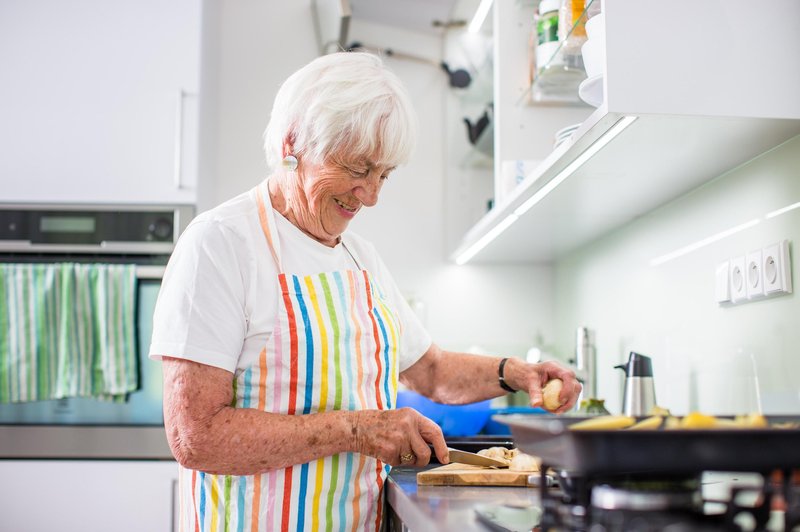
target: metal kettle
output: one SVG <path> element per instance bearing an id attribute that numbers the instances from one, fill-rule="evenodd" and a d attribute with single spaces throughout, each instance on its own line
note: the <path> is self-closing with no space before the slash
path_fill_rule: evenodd
<path id="1" fill-rule="evenodd" d="M 623 400 L 623 414 L 630 416 L 647 416 L 656 404 L 652 365 L 651 358 L 631 351 L 627 364 L 622 364 L 614 367 L 624 371 L 626 375 Z"/>

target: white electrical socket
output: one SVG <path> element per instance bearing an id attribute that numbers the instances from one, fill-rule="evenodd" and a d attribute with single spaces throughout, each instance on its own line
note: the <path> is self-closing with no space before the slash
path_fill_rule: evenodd
<path id="1" fill-rule="evenodd" d="M 738 256 L 717 265 L 715 276 L 715 297 L 718 303 L 723 304 L 731 303 L 736 304 L 752 300 L 784 294 L 792 293 L 791 266 L 791 260 L 788 240 L 784 240 L 777 243 L 766 246 L 762 249 L 750 251 L 746 255 Z"/>
<path id="2" fill-rule="evenodd" d="M 762 256 L 762 250 L 750 251 L 746 256 L 745 268 L 746 274 L 746 289 L 748 299 L 756 299 L 765 296 L 763 279 Z"/>
<path id="3" fill-rule="evenodd" d="M 730 264 L 729 275 L 730 283 L 731 301 L 735 303 L 743 300 L 747 298 L 747 290 L 745 264 L 745 256 L 740 256 L 731 259 Z"/>
<path id="4" fill-rule="evenodd" d="M 765 293 L 769 295 L 783 293 L 792 293 L 791 270 L 791 260 L 787 239 L 780 242 L 767 246 L 762 251 L 762 268 L 764 280 L 764 287 Z"/>

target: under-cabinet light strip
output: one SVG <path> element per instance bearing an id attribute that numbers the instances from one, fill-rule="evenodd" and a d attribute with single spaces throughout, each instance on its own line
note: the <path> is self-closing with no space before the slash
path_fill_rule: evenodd
<path id="1" fill-rule="evenodd" d="M 470 259 L 518 219 L 518 215 L 510 214 L 503 220 L 484 235 L 460 255 L 456 258 L 456 265 L 462 265 L 469 261 Z"/>
<path id="2" fill-rule="evenodd" d="M 456 259 L 456 264 L 461 265 L 466 263 L 530 209 L 540 201 L 566 179 L 576 171 L 601 149 L 606 145 L 637 119 L 637 116 L 624 116 L 574 160 L 563 169 L 552 179 L 498 224 L 459 255 Z"/>
<path id="3" fill-rule="evenodd" d="M 480 30 L 485 20 L 494 0 L 481 0 L 479 5 L 468 28 L 468 33 L 478 33 Z"/>

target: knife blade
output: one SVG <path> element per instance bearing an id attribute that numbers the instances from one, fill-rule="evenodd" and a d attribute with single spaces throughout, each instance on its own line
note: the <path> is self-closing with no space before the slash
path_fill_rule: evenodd
<path id="1" fill-rule="evenodd" d="M 491 467 L 504 468 L 508 468 L 508 463 L 499 460 L 473 453 L 450 448 L 448 448 L 450 462 L 472 465 Z"/>

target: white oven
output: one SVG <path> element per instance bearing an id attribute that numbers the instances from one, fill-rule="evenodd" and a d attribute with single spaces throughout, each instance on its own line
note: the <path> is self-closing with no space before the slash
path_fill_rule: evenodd
<path id="1" fill-rule="evenodd" d="M 164 269 L 179 235 L 194 215 L 192 206 L 80 205 L 36 205 L 0 204 L 0 263 L 119 263 L 136 265 L 135 331 L 138 386 L 124 402 L 103 401 L 92 398 L 76 397 L 28 402 L 0 402 L 0 457 L 5 458 L 161 458 L 167 451 L 163 428 L 161 367 L 147 358 L 152 326 L 152 316 Z M 0 334 L 9 334 L 0 323 Z"/>

